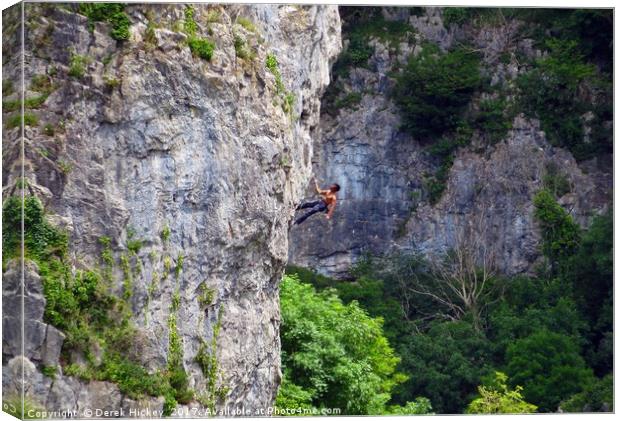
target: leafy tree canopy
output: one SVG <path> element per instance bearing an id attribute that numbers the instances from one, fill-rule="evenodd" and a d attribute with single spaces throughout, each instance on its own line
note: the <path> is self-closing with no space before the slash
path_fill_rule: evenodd
<path id="1" fill-rule="evenodd" d="M 507 376 L 501 372 L 495 372 L 494 384 L 490 386 L 483 385 L 478 387 L 479 397 L 472 401 L 468 406 L 466 412 L 472 414 L 496 414 L 503 413 L 507 414 L 532 413 L 536 411 L 537 407 L 524 401 L 521 393 L 522 387 L 517 385 L 513 391 L 507 385 Z"/>
<path id="2" fill-rule="evenodd" d="M 587 367 L 579 352 L 578 346 L 569 336 L 545 330 L 541 330 L 525 338 L 520 339 L 507 348 L 507 364 L 506 369 L 513 385 L 523 385 L 523 394 L 526 400 L 536 405 L 543 411 L 556 411 L 560 402 L 581 391 L 591 383 L 594 378 L 591 369 Z"/>
<path id="3" fill-rule="evenodd" d="M 399 360 L 382 332 L 382 319 L 369 317 L 355 301 L 345 306 L 332 289 L 317 293 L 313 287 L 302 283 L 294 276 L 284 276 L 280 293 L 282 318 L 281 333 L 284 380 L 278 396 L 277 404 L 281 406 L 295 404 L 318 407 L 339 408 L 346 414 L 380 414 L 386 411 L 385 405 L 390 399 L 393 387 L 406 380 L 406 376 L 395 371 Z"/>

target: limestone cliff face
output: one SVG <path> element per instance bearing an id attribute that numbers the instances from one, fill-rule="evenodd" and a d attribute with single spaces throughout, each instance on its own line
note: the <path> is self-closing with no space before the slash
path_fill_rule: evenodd
<path id="1" fill-rule="evenodd" d="M 76 268 L 99 265 L 100 237 L 109 236 L 116 259 L 127 250 L 128 239 L 139 239 L 143 243 L 132 263 L 141 267 L 133 278 L 131 299 L 132 319 L 138 327 L 138 356 L 150 371 L 166 366 L 171 302 L 175 290 L 180 292 L 177 320 L 185 367 L 193 390 L 202 391 L 208 382 L 195 360 L 201 341 L 210 342 L 216 325 L 221 325 L 215 352 L 219 368 L 217 383 L 226 392 L 217 407 L 256 409 L 272 405 L 280 378 L 278 285 L 288 256 L 288 224 L 311 174 L 312 138 L 319 121 L 320 97 L 329 80 L 329 68 L 340 49 L 340 25 L 337 7 L 251 6 L 194 6 L 197 32 L 216 43 L 210 62 L 191 55 L 183 29 L 184 5 L 129 5 L 125 10 L 131 21 L 129 40 L 118 42 L 109 36 L 110 26 L 97 21 L 90 31 L 87 18 L 62 6 L 25 4 L 26 29 L 25 68 L 26 97 L 33 96 L 32 77 L 45 74 L 54 88 L 41 107 L 35 110 L 39 125 L 25 126 L 25 173 L 30 192 L 42 199 L 53 221 L 69 230 L 71 259 Z M 53 381 L 41 375 L 42 353 L 26 352 L 26 373 L 36 389 L 35 400 L 48 409 L 82 409 L 92 404 L 113 410 L 131 403 L 111 382 L 82 383 L 75 377 L 59 375 Z M 19 162 L 20 130 L 4 130 L 3 195 L 8 198 L 21 175 Z M 4 347 L 4 389 L 13 387 L 10 373 L 19 374 L 18 348 Z M 275 74 L 264 66 L 270 54 L 276 56 L 284 90 L 294 95 L 294 103 L 278 88 Z M 4 66 L 4 71 L 19 83 L 18 48 Z M 31 318 L 40 325 L 44 299 L 39 293 L 36 303 L 40 311 Z M 75 59 L 83 60 L 83 75 L 71 75 Z M 37 268 L 29 265 L 25 276 L 37 285 Z M 239 39 L 249 54 L 243 60 L 234 48 Z M 117 293 L 122 294 L 122 270 L 116 267 Z M 33 336 L 31 348 L 39 350 L 46 338 Z M 207 306 L 197 298 L 205 291 L 213 291 Z M 18 277 L 19 267 L 10 266 L 4 278 Z M 255 26 L 236 23 L 241 16 Z M 59 365 L 57 359 L 44 364 Z M 161 408 L 161 400 L 150 403 Z"/>
<path id="2" fill-rule="evenodd" d="M 532 196 L 542 187 L 545 170 L 553 165 L 564 173 L 572 189 L 558 200 L 585 227 L 592 215 L 606 210 L 611 200 L 612 179 L 610 166 L 595 160 L 577 163 L 568 151 L 550 146 L 538 122 L 518 114 L 512 123 L 512 128 L 500 142 L 490 147 L 473 138 L 470 145 L 457 151 L 442 198 L 435 205 L 429 202 L 425 187 L 425 175 L 434 171 L 437 165 L 419 140 L 399 130 L 400 116 L 388 93 L 395 83 L 392 73 L 395 64 L 405 64 L 409 56 L 419 54 L 426 41 L 444 50 L 465 39 L 481 52 L 483 69 L 493 85 L 510 84 L 525 69 L 515 60 L 504 62 L 498 58 L 504 52 L 516 52 L 534 58 L 542 53 L 531 48 L 531 40 L 518 40 L 519 25 L 511 21 L 504 25 L 460 28 L 454 25 L 444 25 L 440 8 L 424 8 L 422 13 L 413 14 L 409 8 L 382 8 L 383 17 L 388 20 L 399 20 L 409 23 L 413 29 L 410 38 L 401 40 L 397 48 L 375 37 L 368 42 L 374 50 L 366 68 L 359 67 L 350 69 L 337 100 L 352 94 L 359 94 L 360 103 L 321 115 L 321 135 L 315 140 L 314 171 L 323 183 L 338 182 L 342 187 L 338 208 L 332 221 L 316 217 L 291 230 L 289 263 L 316 269 L 323 274 L 346 278 L 350 266 L 366 253 L 379 254 L 398 252 L 439 255 L 456 246 L 467 232 L 474 232 L 494 255 L 498 271 L 509 274 L 530 272 L 540 256 L 538 228 L 533 216 Z"/>

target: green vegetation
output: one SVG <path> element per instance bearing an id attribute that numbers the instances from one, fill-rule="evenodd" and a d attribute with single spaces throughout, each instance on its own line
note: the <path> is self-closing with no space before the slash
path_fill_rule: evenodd
<path id="1" fill-rule="evenodd" d="M 151 20 L 150 19 L 147 23 L 147 27 L 146 27 L 144 40 L 148 45 L 153 46 L 157 46 L 158 44 L 156 35 L 155 30 L 158 26 Z"/>
<path id="2" fill-rule="evenodd" d="M 128 239 L 127 244 L 127 249 L 133 254 L 137 254 L 142 247 L 143 243 L 142 240 L 138 239 Z"/>
<path id="3" fill-rule="evenodd" d="M 184 256 L 181 254 L 179 254 L 177 258 L 177 263 L 175 269 L 175 278 L 178 280 L 183 269 L 184 260 Z"/>
<path id="4" fill-rule="evenodd" d="M 541 190 L 534 198 L 533 202 L 535 207 L 534 214 L 538 221 L 541 229 L 543 254 L 549 258 L 551 263 L 552 269 L 555 269 L 560 262 L 565 261 L 567 257 L 575 253 L 579 245 L 580 235 L 580 228 L 572 219 L 568 214 L 555 200 L 553 195 L 548 190 Z"/>
<path id="5" fill-rule="evenodd" d="M 2 101 L 2 112 L 10 112 L 15 111 L 21 108 L 21 101 L 17 99 L 13 100 L 8 100 Z"/>
<path id="6" fill-rule="evenodd" d="M 162 242 L 167 243 L 170 237 L 171 232 L 169 226 L 167 225 L 165 225 L 161 233 Z"/>
<path id="7" fill-rule="evenodd" d="M 43 127 L 43 134 L 44 132 L 46 136 L 54 136 L 54 127 L 52 124 L 48 123 L 44 126 Z"/>
<path id="8" fill-rule="evenodd" d="M 355 303 L 371 317 L 382 317 L 382 331 L 401 360 L 394 369 L 409 378 L 393 388 L 386 405 L 404 405 L 420 396 L 428 398 L 437 413 L 477 413 L 556 412 L 559 406 L 565 411 L 609 411 L 612 407 L 613 333 L 613 212 L 594 217 L 588 231 L 582 232 L 568 214 L 557 203 L 551 193 L 544 190 L 535 196 L 535 215 L 540 223 L 542 241 L 541 248 L 548 262 L 537 277 L 488 278 L 485 292 L 475 306 L 466 308 L 456 294 L 442 295 L 449 305 L 433 299 L 449 282 L 433 264 L 418 256 L 366 257 L 351 270 L 350 279 L 337 281 L 302 268 L 288 267 L 286 272 L 319 289 L 319 294 L 332 294 L 335 289 L 343 303 Z M 278 397 L 301 407 L 328 405 L 326 400 L 313 398 L 313 390 L 296 381 L 293 387 L 287 382 L 288 362 L 286 331 L 287 301 L 283 294 L 281 301 L 283 320 L 282 332 L 284 381 Z M 304 314 L 307 336 L 300 335 L 292 354 L 296 356 L 300 349 L 315 350 L 310 344 L 322 330 L 311 328 L 308 320 L 313 312 L 299 305 Z M 296 299 L 308 302 L 309 298 L 297 294 Z M 466 310 L 457 312 L 451 309 L 456 306 Z M 294 371 L 295 380 L 303 377 Z M 475 267 L 467 273 L 480 272 Z M 507 373 L 498 378 L 496 372 Z M 286 291 L 286 279 L 281 290 Z M 316 349 L 328 349 L 324 344 Z"/>
<path id="9" fill-rule="evenodd" d="M 221 14 L 219 10 L 209 10 L 207 13 L 207 23 L 220 23 L 221 19 Z"/>
<path id="10" fill-rule="evenodd" d="M 80 3 L 78 7 L 78 12 L 88 17 L 90 28 L 93 28 L 93 22 L 108 22 L 111 26 L 110 36 L 116 40 L 127 40 L 129 37 L 129 27 L 131 23 L 128 16 L 124 11 L 125 5 L 121 3 Z"/>
<path id="11" fill-rule="evenodd" d="M 214 43 L 206 38 L 196 36 L 198 28 L 194 15 L 195 15 L 195 10 L 191 5 L 187 5 L 184 12 L 185 16 L 183 31 L 188 35 L 187 43 L 193 55 L 208 61 L 211 60 L 215 47 Z"/>
<path id="12" fill-rule="evenodd" d="M 571 186 L 569 181 L 566 175 L 553 163 L 548 163 L 545 168 L 545 173 L 542 180 L 544 189 L 552 193 L 554 197 L 559 198 L 563 196 L 571 191 Z"/>
<path id="13" fill-rule="evenodd" d="M 48 96 L 47 94 L 45 94 L 35 97 L 27 98 L 25 101 L 25 108 L 28 109 L 36 109 L 41 107 L 46 100 Z"/>
<path id="14" fill-rule="evenodd" d="M 459 48 L 443 54 L 429 44 L 425 46 L 423 52 L 417 56 L 412 56 L 402 74 L 397 77 L 396 85 L 392 95 L 394 101 L 400 108 L 403 124 L 403 129 L 409 132 L 417 138 L 424 138 L 430 136 L 439 136 L 456 128 L 461 120 L 465 108 L 470 102 L 475 91 L 481 87 L 481 80 L 478 55 L 465 48 Z"/>
<path id="15" fill-rule="evenodd" d="M 211 60 L 215 47 L 214 43 L 205 38 L 192 37 L 188 39 L 188 44 L 191 51 L 193 55 L 201 58 L 208 61 Z"/>
<path id="16" fill-rule="evenodd" d="M 172 260 L 169 256 L 165 256 L 164 259 L 164 278 L 168 276 L 170 273 L 172 266 Z"/>
<path id="17" fill-rule="evenodd" d="M 25 99 L 25 109 L 37 109 L 41 107 L 47 98 L 49 94 L 45 94 L 38 96 Z M 22 109 L 21 108 L 21 100 L 7 100 L 2 102 L 2 106 L 3 112 L 10 112 Z"/>
<path id="18" fill-rule="evenodd" d="M 458 25 L 468 24 L 478 28 L 484 26 L 498 26 L 503 24 L 509 19 L 523 15 L 519 9 L 505 8 L 465 7 L 451 7 L 443 9 L 443 14 L 444 26 L 448 27 L 453 24 Z"/>
<path id="19" fill-rule="evenodd" d="M 563 399 L 578 392 L 593 380 L 592 370 L 587 368 L 583 359 L 579 354 L 579 345 L 568 336 L 558 333 L 541 330 L 524 338 L 518 340 L 508 347 L 506 356 L 507 362 L 507 372 L 513 382 L 524 385 L 524 395 L 526 400 L 537 404 L 541 410 L 547 412 L 554 411 Z"/>
<path id="20" fill-rule="evenodd" d="M 52 379 L 54 379 L 55 378 L 58 371 L 58 368 L 55 366 L 43 366 L 41 369 L 41 371 L 43 375 Z"/>
<path id="21" fill-rule="evenodd" d="M 70 60 L 70 66 L 68 74 L 70 76 L 79 79 L 83 78 L 85 74 L 86 68 L 85 66 L 90 62 L 88 57 L 75 54 L 72 54 Z"/>
<path id="22" fill-rule="evenodd" d="M 187 5 L 184 10 L 184 24 L 183 29 L 186 34 L 190 37 L 195 36 L 198 28 L 197 24 L 194 17 L 195 13 L 195 9 L 191 5 Z"/>
<path id="23" fill-rule="evenodd" d="M 573 293 L 572 297 L 580 316 L 587 324 L 585 336 L 589 344 L 586 348 L 585 357 L 588 363 L 594 370 L 597 376 L 601 377 L 612 371 L 613 351 L 613 327 L 612 323 L 613 305 L 613 238 L 611 234 L 613 230 L 613 212 L 610 210 L 604 215 L 594 217 L 589 230 L 582 235 L 579 249 L 566 260 L 564 276 L 569 284 L 569 288 Z"/>
<path id="24" fill-rule="evenodd" d="M 117 87 L 120 86 L 120 80 L 116 78 L 105 76 L 104 77 L 104 82 L 107 88 L 112 89 Z"/>
<path id="25" fill-rule="evenodd" d="M 442 196 L 455 153 L 459 147 L 469 144 L 471 139 L 480 140 L 491 146 L 505 138 L 517 113 L 540 120 L 547 137 L 554 145 L 568 148 L 579 161 L 612 152 L 612 117 L 611 76 L 612 14 L 607 10 L 476 8 L 449 7 L 442 10 L 445 25 L 468 25 L 475 28 L 505 25 L 514 19 L 524 22 L 517 37 L 534 38 L 537 47 L 545 52 L 541 58 L 533 59 L 521 48 L 504 50 L 482 63 L 476 49 L 468 44 L 472 39 L 465 40 L 448 51 L 441 51 L 436 44 L 424 41 L 415 48 L 422 48 L 421 54 L 411 55 L 405 67 L 397 62 L 389 75 L 397 83 L 391 94 L 395 104 L 399 106 L 403 124 L 402 128 L 418 140 L 428 143 L 430 153 L 437 157 L 435 170 L 425 175 L 425 197 L 432 204 L 437 203 Z M 367 67 L 374 50 L 371 40 L 378 39 L 396 53 L 399 42 L 406 40 L 411 45 L 414 41 L 409 35 L 413 29 L 403 22 L 385 22 L 380 8 L 340 7 L 343 24 L 343 37 L 348 44 L 332 69 L 332 81 L 323 98 L 322 111 L 334 115 L 342 108 L 355 108 L 359 97 L 345 90 L 350 67 Z M 496 62 L 517 64 L 521 71 L 516 80 L 491 78 Z M 557 195 L 567 186 L 558 184 L 551 188 Z M 478 151 L 485 151 L 484 144 Z"/>
<path id="26" fill-rule="evenodd" d="M 401 21 L 385 21 L 379 7 L 351 7 L 341 6 L 339 10 L 343 19 L 342 33 L 346 46 L 332 67 L 332 80 L 324 95 L 322 111 L 334 115 L 343 106 L 349 106 L 345 103 L 335 104 L 342 96 L 344 88 L 344 81 L 349 75 L 351 68 L 359 67 L 368 68 L 368 62 L 374 51 L 374 47 L 369 45 L 372 39 L 378 39 L 384 44 L 388 45 L 391 50 L 398 51 L 400 42 L 411 40 L 411 36 L 415 31 L 413 27 Z"/>
<path id="27" fill-rule="evenodd" d="M 36 419 L 31 414 L 35 414 L 39 411 L 44 411 L 45 409 L 42 405 L 34 401 L 28 396 L 22 401 L 22 397 L 18 395 L 10 395 L 3 398 L 2 410 L 7 413 L 19 419 Z"/>
<path id="28" fill-rule="evenodd" d="M 480 134 L 485 137 L 490 144 L 494 144 L 502 140 L 512 127 L 513 111 L 510 110 L 506 99 L 502 97 L 480 100 L 477 113 L 473 113 L 471 118 L 473 127 L 479 130 Z"/>
<path id="29" fill-rule="evenodd" d="M 200 402 L 210 410 L 211 414 L 215 414 L 215 405 L 218 399 L 223 399 L 228 392 L 228 388 L 224 386 L 218 386 L 217 383 L 220 369 L 218 363 L 216 354 L 217 348 L 217 342 L 221 327 L 223 312 L 223 307 L 219 307 L 217 320 L 213 328 L 212 336 L 210 342 L 202 341 L 196 356 L 196 361 L 200 367 L 207 382 L 206 389 L 198 398 Z"/>
<path id="30" fill-rule="evenodd" d="M 287 91 L 282 80 L 281 74 L 279 69 L 279 65 L 277 59 L 275 55 L 270 53 L 271 54 L 267 54 L 265 65 L 268 70 L 274 75 L 275 79 L 276 95 L 280 98 L 281 102 L 281 106 L 285 113 L 290 114 L 292 113 L 293 109 L 296 99 L 293 93 L 289 91 Z"/>
<path id="31" fill-rule="evenodd" d="M 334 66 L 333 71 L 334 76 L 339 77 L 346 78 L 351 67 L 368 67 L 368 60 L 372 55 L 375 49 L 369 46 L 369 41 L 374 38 L 379 40 L 393 49 L 397 50 L 400 42 L 407 40 L 409 35 L 414 33 L 414 28 L 404 22 L 396 20 L 385 20 L 381 13 L 380 8 L 372 7 L 364 7 L 357 10 L 352 13 L 349 18 L 344 20 L 343 32 L 348 40 L 348 46 L 341 54 Z"/>
<path id="32" fill-rule="evenodd" d="M 194 393 L 189 387 L 189 379 L 183 365 L 183 352 L 181 340 L 179 336 L 176 324 L 176 308 L 169 316 L 168 320 L 169 334 L 168 363 L 167 368 L 169 375 L 169 381 L 171 386 L 174 390 L 173 395 L 175 401 L 181 403 L 187 403 L 192 400 Z M 168 409 L 173 409 L 173 407 Z"/>
<path id="33" fill-rule="evenodd" d="M 200 289 L 200 293 L 198 296 L 198 300 L 201 305 L 201 306 L 206 307 L 212 304 L 214 300 L 215 296 L 215 290 L 211 288 L 210 289 L 204 281 L 200 286 L 199 289 Z"/>
<path id="34" fill-rule="evenodd" d="M 380 414 L 387 411 L 386 406 L 393 388 L 407 378 L 395 370 L 399 360 L 383 335 L 382 328 L 383 321 L 379 318 L 371 318 L 355 301 L 346 305 L 331 291 L 316 292 L 312 286 L 302 283 L 294 276 L 284 276 L 280 290 L 282 321 L 281 328 L 283 379 L 275 404 L 281 408 L 319 408 L 324 407 L 341 408 L 344 414 Z"/>
<path id="35" fill-rule="evenodd" d="M 64 332 L 66 336 L 62 351 L 63 373 L 87 380 L 111 381 L 117 384 L 122 393 L 133 399 L 138 399 L 145 395 L 164 396 L 166 401 L 165 415 L 169 415 L 177 402 L 187 402 L 192 396 L 179 365 L 180 340 L 175 328 L 171 330 L 171 344 L 168 368 L 151 374 L 137 360 L 130 348 L 132 343 L 126 339 L 135 336 L 135 329 L 130 320 L 131 311 L 127 302 L 109 291 L 114 262 L 110 237 L 101 237 L 103 269 L 89 269 L 73 270 L 68 259 L 68 234 L 48 223 L 40 199 L 27 195 L 24 202 L 25 238 L 24 242 L 25 258 L 36 262 L 42 281 L 46 304 L 44 320 Z M 11 196 L 3 204 L 3 267 L 9 259 L 20 257 L 22 201 L 19 197 Z M 127 255 L 121 255 L 121 266 L 126 277 L 132 277 Z M 75 353 L 84 356 L 86 363 L 78 365 L 74 360 Z M 56 372 L 56 367 L 43 367 L 44 374 L 50 376 Z M 96 349 L 100 350 L 100 361 L 94 357 Z M 176 327 L 172 317 L 170 327 Z"/>
<path id="36" fill-rule="evenodd" d="M 129 300 L 133 294 L 133 289 L 132 274 L 128 254 L 123 254 L 120 258 L 120 265 L 123 272 L 123 297 L 125 300 Z"/>
<path id="37" fill-rule="evenodd" d="M 41 74 L 37 74 L 32 77 L 30 86 L 30 90 L 44 94 L 49 94 L 53 89 L 53 87 L 50 79 L 48 76 Z"/>
<path id="38" fill-rule="evenodd" d="M 470 13 L 468 8 L 458 7 L 447 7 L 443 9 L 443 20 L 446 27 L 452 24 L 460 25 L 464 23 L 470 18 Z"/>
<path id="39" fill-rule="evenodd" d="M 296 101 L 296 97 L 295 96 L 291 91 L 287 91 L 283 98 L 282 102 L 282 106 L 283 110 L 286 114 L 292 115 Z"/>
<path id="40" fill-rule="evenodd" d="M 442 54 L 435 45 L 426 44 L 421 54 L 411 57 L 407 65 L 396 78 L 396 84 L 392 92 L 392 98 L 400 110 L 402 121 L 402 128 L 420 140 L 435 142 L 429 145 L 430 154 L 437 158 L 437 169 L 434 174 L 426 174 L 425 185 L 430 204 L 436 204 L 444 192 L 455 152 L 459 147 L 469 144 L 475 129 L 482 133 L 492 144 L 503 138 L 510 127 L 510 121 L 505 115 L 505 102 L 501 100 L 485 100 L 480 102 L 478 111 L 469 116 L 465 115 L 466 110 L 473 98 L 475 92 L 482 87 L 478 55 L 465 48 L 461 47 Z"/>
<path id="41" fill-rule="evenodd" d="M 71 172 L 73 168 L 72 164 L 64 160 L 60 159 L 56 162 L 56 163 L 59 169 L 63 174 L 67 175 Z"/>
<path id="42" fill-rule="evenodd" d="M 2 94 L 3 96 L 7 96 L 11 95 L 14 91 L 14 88 L 13 81 L 9 79 L 3 79 L 2 84 Z"/>
<path id="43" fill-rule="evenodd" d="M 490 387 L 482 385 L 478 389 L 480 396 L 469 404 L 466 412 L 472 414 L 508 414 L 531 413 L 536 412 L 537 407 L 524 401 L 521 393 L 522 387 L 518 386 L 513 390 L 510 390 L 506 383 L 507 377 L 504 373 L 496 372 L 495 377 L 494 384 Z"/>
<path id="44" fill-rule="evenodd" d="M 363 97 L 362 93 L 358 92 L 350 92 L 344 96 L 337 99 L 334 104 L 334 107 L 338 109 L 342 108 L 353 109 L 357 109 L 357 106 L 361 101 Z"/>
<path id="45" fill-rule="evenodd" d="M 234 45 L 236 56 L 244 60 L 253 60 L 255 57 L 255 53 L 249 49 L 245 40 L 239 35 L 235 34 L 234 37 Z"/>
<path id="46" fill-rule="evenodd" d="M 608 76 L 599 74 L 595 65 L 585 61 L 576 41 L 551 38 L 544 43 L 549 54 L 536 61 L 533 69 L 518 78 L 517 85 L 520 93 L 519 106 L 528 116 L 540 119 L 543 130 L 552 144 L 568 148 L 578 160 L 586 159 L 601 153 L 610 152 L 612 147 L 610 131 L 604 128 L 603 121 L 611 120 L 611 112 L 610 81 Z M 586 124 L 593 128 L 589 141 L 584 140 L 586 122 L 582 118 L 588 112 L 592 113 L 592 120 Z M 588 92 L 589 99 L 585 99 L 581 92 Z M 591 97 L 597 98 L 594 102 Z"/>
<path id="47" fill-rule="evenodd" d="M 445 189 L 449 174 L 454 159 L 454 155 L 457 149 L 470 143 L 473 134 L 473 130 L 467 122 L 461 121 L 453 134 L 441 137 L 438 141 L 428 146 L 427 150 L 436 160 L 438 164 L 437 170 L 433 173 L 425 174 L 424 183 L 429 202 L 433 205 L 440 200 Z"/>
<path id="48" fill-rule="evenodd" d="M 26 126 L 38 126 L 38 117 L 35 115 L 30 113 L 26 113 L 22 115 L 21 114 L 15 115 L 7 119 L 5 127 L 9 129 L 20 127 L 22 123 Z"/>
<path id="49" fill-rule="evenodd" d="M 276 56 L 273 54 L 268 54 L 266 58 L 266 67 L 274 76 L 276 80 L 276 89 L 278 93 L 284 91 L 284 87 L 281 76 L 278 66 L 278 62 Z"/>
<path id="50" fill-rule="evenodd" d="M 103 236 L 99 238 L 99 242 L 102 247 L 101 256 L 102 261 L 104 266 L 103 269 L 103 276 L 106 281 L 111 282 L 112 280 L 112 273 L 114 265 L 114 260 L 111 245 L 111 240 L 108 236 Z"/>
<path id="51" fill-rule="evenodd" d="M 247 30 L 254 33 L 258 31 L 254 23 L 249 19 L 245 17 L 241 16 L 236 18 L 236 23 L 240 25 Z"/>
<path id="52" fill-rule="evenodd" d="M 613 376 L 610 374 L 601 379 L 597 379 L 589 385 L 581 392 L 572 396 L 571 398 L 561 404 L 560 406 L 564 412 L 613 412 L 614 408 L 613 385 Z"/>

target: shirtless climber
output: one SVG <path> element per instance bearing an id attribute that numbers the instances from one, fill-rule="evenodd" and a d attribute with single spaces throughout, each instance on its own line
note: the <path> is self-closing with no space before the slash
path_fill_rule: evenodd
<path id="1" fill-rule="evenodd" d="M 311 208 L 310 211 L 298 218 L 295 222 L 296 226 L 302 223 L 310 216 L 318 212 L 327 212 L 326 218 L 330 219 L 335 208 L 337 199 L 336 193 L 340 190 L 340 185 L 333 183 L 328 189 L 324 190 L 320 189 L 315 178 L 314 180 L 315 187 L 317 194 L 321 195 L 321 199 L 316 201 L 307 202 L 298 206 L 295 210 Z"/>

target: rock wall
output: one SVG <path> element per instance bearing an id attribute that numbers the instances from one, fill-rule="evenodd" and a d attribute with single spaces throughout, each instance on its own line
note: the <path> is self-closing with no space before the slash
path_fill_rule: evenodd
<path id="1" fill-rule="evenodd" d="M 339 100 L 352 93 L 361 95 L 361 102 L 352 106 L 342 106 L 334 112 L 321 114 L 321 135 L 315 140 L 314 173 L 323 184 L 338 182 L 342 187 L 336 212 L 330 222 L 318 216 L 291 230 L 289 263 L 315 269 L 324 274 L 337 277 L 346 277 L 351 266 L 364 254 L 421 253 L 429 257 L 439 255 L 454 247 L 472 232 L 488 245 L 500 272 L 510 274 L 531 272 L 540 256 L 538 227 L 533 217 L 532 197 L 540 187 L 546 170 L 551 164 L 565 173 L 572 189 L 559 201 L 582 226 L 586 226 L 593 214 L 604 212 L 611 202 L 612 176 L 610 161 L 592 160 L 578 164 L 569 152 L 549 145 L 537 121 L 516 115 L 511 129 L 502 141 L 491 147 L 474 138 L 469 146 L 458 149 L 442 198 L 435 205 L 429 202 L 424 184 L 425 173 L 434 173 L 437 164 L 420 140 L 399 130 L 400 117 L 388 94 L 394 85 L 393 68 L 406 63 L 410 55 L 420 53 L 424 42 L 431 42 L 445 51 L 457 42 L 468 40 L 481 55 L 484 70 L 493 85 L 509 85 L 525 69 L 515 60 L 506 63 L 499 59 L 502 52 L 515 52 L 532 57 L 540 56 L 540 51 L 533 50 L 531 40 L 518 38 L 519 25 L 513 21 L 497 26 L 444 26 L 441 8 L 424 8 L 423 12 L 394 7 L 381 9 L 385 19 L 407 21 L 413 29 L 412 37 L 401 40 L 397 48 L 375 37 L 368 42 L 374 51 L 366 67 L 351 68 L 343 82 Z M 305 194 L 313 195 L 309 187 Z"/>
<path id="2" fill-rule="evenodd" d="M 131 22 L 129 39 L 121 42 L 110 37 L 110 24 L 99 22 L 90 25 L 86 17 L 65 6 L 26 3 L 25 97 L 33 96 L 33 75 L 44 75 L 54 88 L 42 105 L 34 111 L 39 123 L 25 126 L 25 175 L 29 193 L 41 197 L 52 220 L 69 231 L 71 260 L 77 268 L 98 266 L 101 236 L 109 236 L 116 259 L 127 250 L 128 238 L 143 241 L 136 257 L 142 270 L 133 280 L 131 301 L 132 317 L 140 332 L 138 354 L 143 364 L 152 371 L 166 366 L 169 330 L 167 322 L 175 289 L 181 292 L 177 323 L 182 345 L 184 366 L 190 376 L 190 387 L 198 392 L 204 389 L 207 381 L 195 360 L 201 341 L 211 341 L 216 323 L 221 325 L 216 354 L 220 370 L 217 381 L 227 392 L 217 408 L 254 410 L 272 405 L 280 378 L 279 310 L 278 287 L 287 258 L 289 222 L 311 174 L 312 136 L 319 122 L 320 96 L 329 81 L 329 68 L 340 49 L 340 22 L 336 6 L 230 6 L 194 5 L 198 33 L 216 43 L 210 62 L 192 55 L 183 32 L 184 5 L 130 5 L 125 8 Z M 63 339 L 56 342 L 53 354 L 26 348 L 24 361 L 12 342 L 10 325 L 3 339 L 3 382 L 5 394 L 15 391 L 15 377 L 24 366 L 35 390 L 31 398 L 49 410 L 79 410 L 95 406 L 113 410 L 137 404 L 127 399 L 112 382 L 84 382 L 60 373 L 53 381 L 41 375 L 42 364 L 60 365 L 56 358 Z M 20 129 L 3 130 L 3 198 L 13 195 L 21 174 L 19 162 Z M 276 76 L 264 66 L 269 53 L 276 55 L 284 89 L 295 97 L 289 110 L 276 86 Z M 14 53 L 3 64 L 5 76 L 19 81 L 19 48 L 5 46 Z M 17 41 L 19 25 L 14 25 L 15 10 L 3 14 L 6 41 Z M 50 335 L 54 328 L 41 322 L 44 297 L 38 294 L 37 313 L 26 316 Z M 2 291 L 9 294 L 17 281 L 18 266 L 8 266 Z M 206 311 L 198 299 L 201 290 L 215 291 Z M 28 266 L 26 276 L 37 292 L 37 266 Z M 251 54 L 241 59 L 235 49 L 235 38 L 240 39 Z M 76 56 L 83 60 L 83 75 L 71 75 Z M 122 270 L 115 268 L 116 290 L 121 293 Z M 45 346 L 45 336 L 33 339 L 32 347 Z M 162 408 L 161 398 L 146 402 L 153 408 Z M 162 277 L 153 292 L 148 289 L 155 276 Z M 183 267 L 177 281 L 169 269 Z M 236 23 L 239 16 L 248 19 L 254 26 Z M 169 240 L 162 239 L 163 230 L 170 230 Z M 5 99 L 18 99 L 18 91 Z M 54 355 L 57 361 L 43 361 Z"/>

